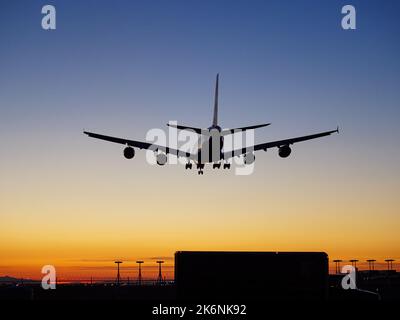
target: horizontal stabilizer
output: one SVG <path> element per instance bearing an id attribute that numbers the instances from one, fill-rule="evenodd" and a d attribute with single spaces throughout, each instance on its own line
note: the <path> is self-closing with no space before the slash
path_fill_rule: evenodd
<path id="1" fill-rule="evenodd" d="M 208 131 L 200 128 L 198 128 L 187 126 L 171 124 L 167 124 L 167 126 L 179 129 L 180 130 L 186 130 L 193 131 L 198 134 L 201 134 L 205 132 L 203 131 Z"/>
<path id="2" fill-rule="evenodd" d="M 226 129 L 222 130 L 221 135 L 225 136 L 226 135 L 232 134 L 236 132 L 244 131 L 248 130 L 255 129 L 267 126 L 268 126 L 272 123 L 268 123 L 266 124 L 262 124 L 249 126 L 236 128 L 232 129 Z"/>

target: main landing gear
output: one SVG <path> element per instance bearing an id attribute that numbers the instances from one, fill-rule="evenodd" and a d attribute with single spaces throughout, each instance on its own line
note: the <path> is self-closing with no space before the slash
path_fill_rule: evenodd
<path id="1" fill-rule="evenodd" d="M 190 169 L 191 171 L 192 167 L 192 163 L 188 162 L 190 163 L 186 163 L 185 166 L 186 171 L 188 169 Z"/>
<path id="2" fill-rule="evenodd" d="M 220 168 L 226 169 L 230 169 L 231 165 L 231 164 L 227 162 L 223 163 L 221 162 L 217 162 L 219 163 L 213 163 L 213 169 L 222 169 Z M 197 162 L 196 167 L 198 171 L 198 175 L 202 175 L 204 174 L 204 170 L 205 164 L 199 163 L 198 164 Z M 185 164 L 185 169 L 192 169 L 193 164 L 189 162 Z"/>
<path id="3" fill-rule="evenodd" d="M 213 169 L 220 169 L 221 167 L 221 162 L 217 163 L 213 163 Z"/>
<path id="4" fill-rule="evenodd" d="M 199 175 L 203 175 L 203 170 L 205 165 L 203 164 L 198 163 L 197 166 L 198 171 L 199 169 L 198 173 Z"/>
<path id="5" fill-rule="evenodd" d="M 216 163 L 213 163 L 213 169 L 221 169 L 221 168 L 222 163 L 220 162 Z M 222 168 L 225 169 L 230 169 L 231 164 L 227 162 L 226 162 L 222 164 L 224 165 L 223 166 Z"/>
<path id="6" fill-rule="evenodd" d="M 222 162 L 216 162 L 218 163 L 213 163 L 213 169 L 221 169 L 221 168 Z M 230 163 L 226 162 L 222 164 L 224 165 L 223 166 L 222 168 L 225 169 L 230 169 L 230 165 L 231 167 Z"/>

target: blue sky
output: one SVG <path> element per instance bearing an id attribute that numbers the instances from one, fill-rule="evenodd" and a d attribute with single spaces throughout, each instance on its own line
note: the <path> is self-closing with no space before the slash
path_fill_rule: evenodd
<path id="1" fill-rule="evenodd" d="M 207 127 L 211 120 L 212 91 L 215 74 L 221 72 L 221 125 L 234 126 L 260 121 L 271 121 L 282 133 L 295 134 L 311 129 L 319 130 L 339 124 L 349 133 L 357 134 L 371 118 L 383 131 L 396 126 L 399 67 L 399 44 L 397 40 L 400 28 L 397 18 L 399 4 L 394 1 L 369 1 L 353 2 L 357 10 L 357 31 L 344 31 L 340 27 L 342 1 L 299 1 L 295 3 L 276 1 L 253 1 L 250 5 L 241 1 L 168 1 L 66 2 L 52 2 L 57 8 L 57 30 L 45 32 L 40 27 L 42 1 L 2 2 L 1 18 L 3 46 L 1 56 L 2 113 L 10 120 L 18 118 L 29 127 L 18 115 L 22 113 L 26 122 L 37 117 L 63 130 L 68 130 L 77 123 L 82 127 L 137 134 L 147 128 L 163 125 L 168 119 Z M 11 126 L 15 121 L 6 121 Z"/>

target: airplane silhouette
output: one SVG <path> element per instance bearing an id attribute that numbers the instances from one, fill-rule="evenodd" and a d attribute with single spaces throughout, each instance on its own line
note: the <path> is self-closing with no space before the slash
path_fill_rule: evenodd
<path id="1" fill-rule="evenodd" d="M 258 144 L 250 147 L 244 147 L 230 151 L 223 150 L 224 140 L 224 136 L 248 130 L 252 130 L 270 125 L 270 123 L 248 126 L 231 129 L 222 129 L 218 124 L 218 103 L 219 81 L 219 74 L 217 74 L 216 79 L 213 120 L 212 125 L 205 129 L 183 125 L 167 124 L 169 126 L 182 130 L 186 130 L 197 133 L 202 141 L 200 142 L 196 152 L 192 153 L 150 143 L 115 137 L 84 131 L 88 136 L 94 138 L 125 145 L 124 154 L 125 158 L 132 159 L 135 155 L 135 148 L 151 150 L 156 153 L 156 161 L 158 165 L 165 165 L 167 162 L 167 154 L 172 154 L 177 156 L 186 158 L 188 161 L 185 166 L 186 169 L 192 169 L 192 160 L 196 165 L 198 170 L 198 174 L 203 174 L 205 163 L 213 163 L 213 169 L 217 168 L 221 168 L 221 162 L 224 162 L 223 169 L 230 169 L 230 163 L 226 161 L 235 156 L 243 156 L 245 165 L 252 164 L 255 160 L 254 152 L 260 150 L 266 151 L 271 148 L 277 147 L 279 156 L 286 159 L 291 153 L 290 145 L 300 142 L 330 135 L 335 132 L 339 133 L 339 127 L 335 130 L 328 131 L 304 136 Z"/>

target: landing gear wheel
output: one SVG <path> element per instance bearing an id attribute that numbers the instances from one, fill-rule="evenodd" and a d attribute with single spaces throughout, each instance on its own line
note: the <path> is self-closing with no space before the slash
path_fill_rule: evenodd
<path id="1" fill-rule="evenodd" d="M 188 163 L 186 164 L 185 165 L 185 169 L 187 170 L 188 169 L 192 169 L 192 163 Z"/>

